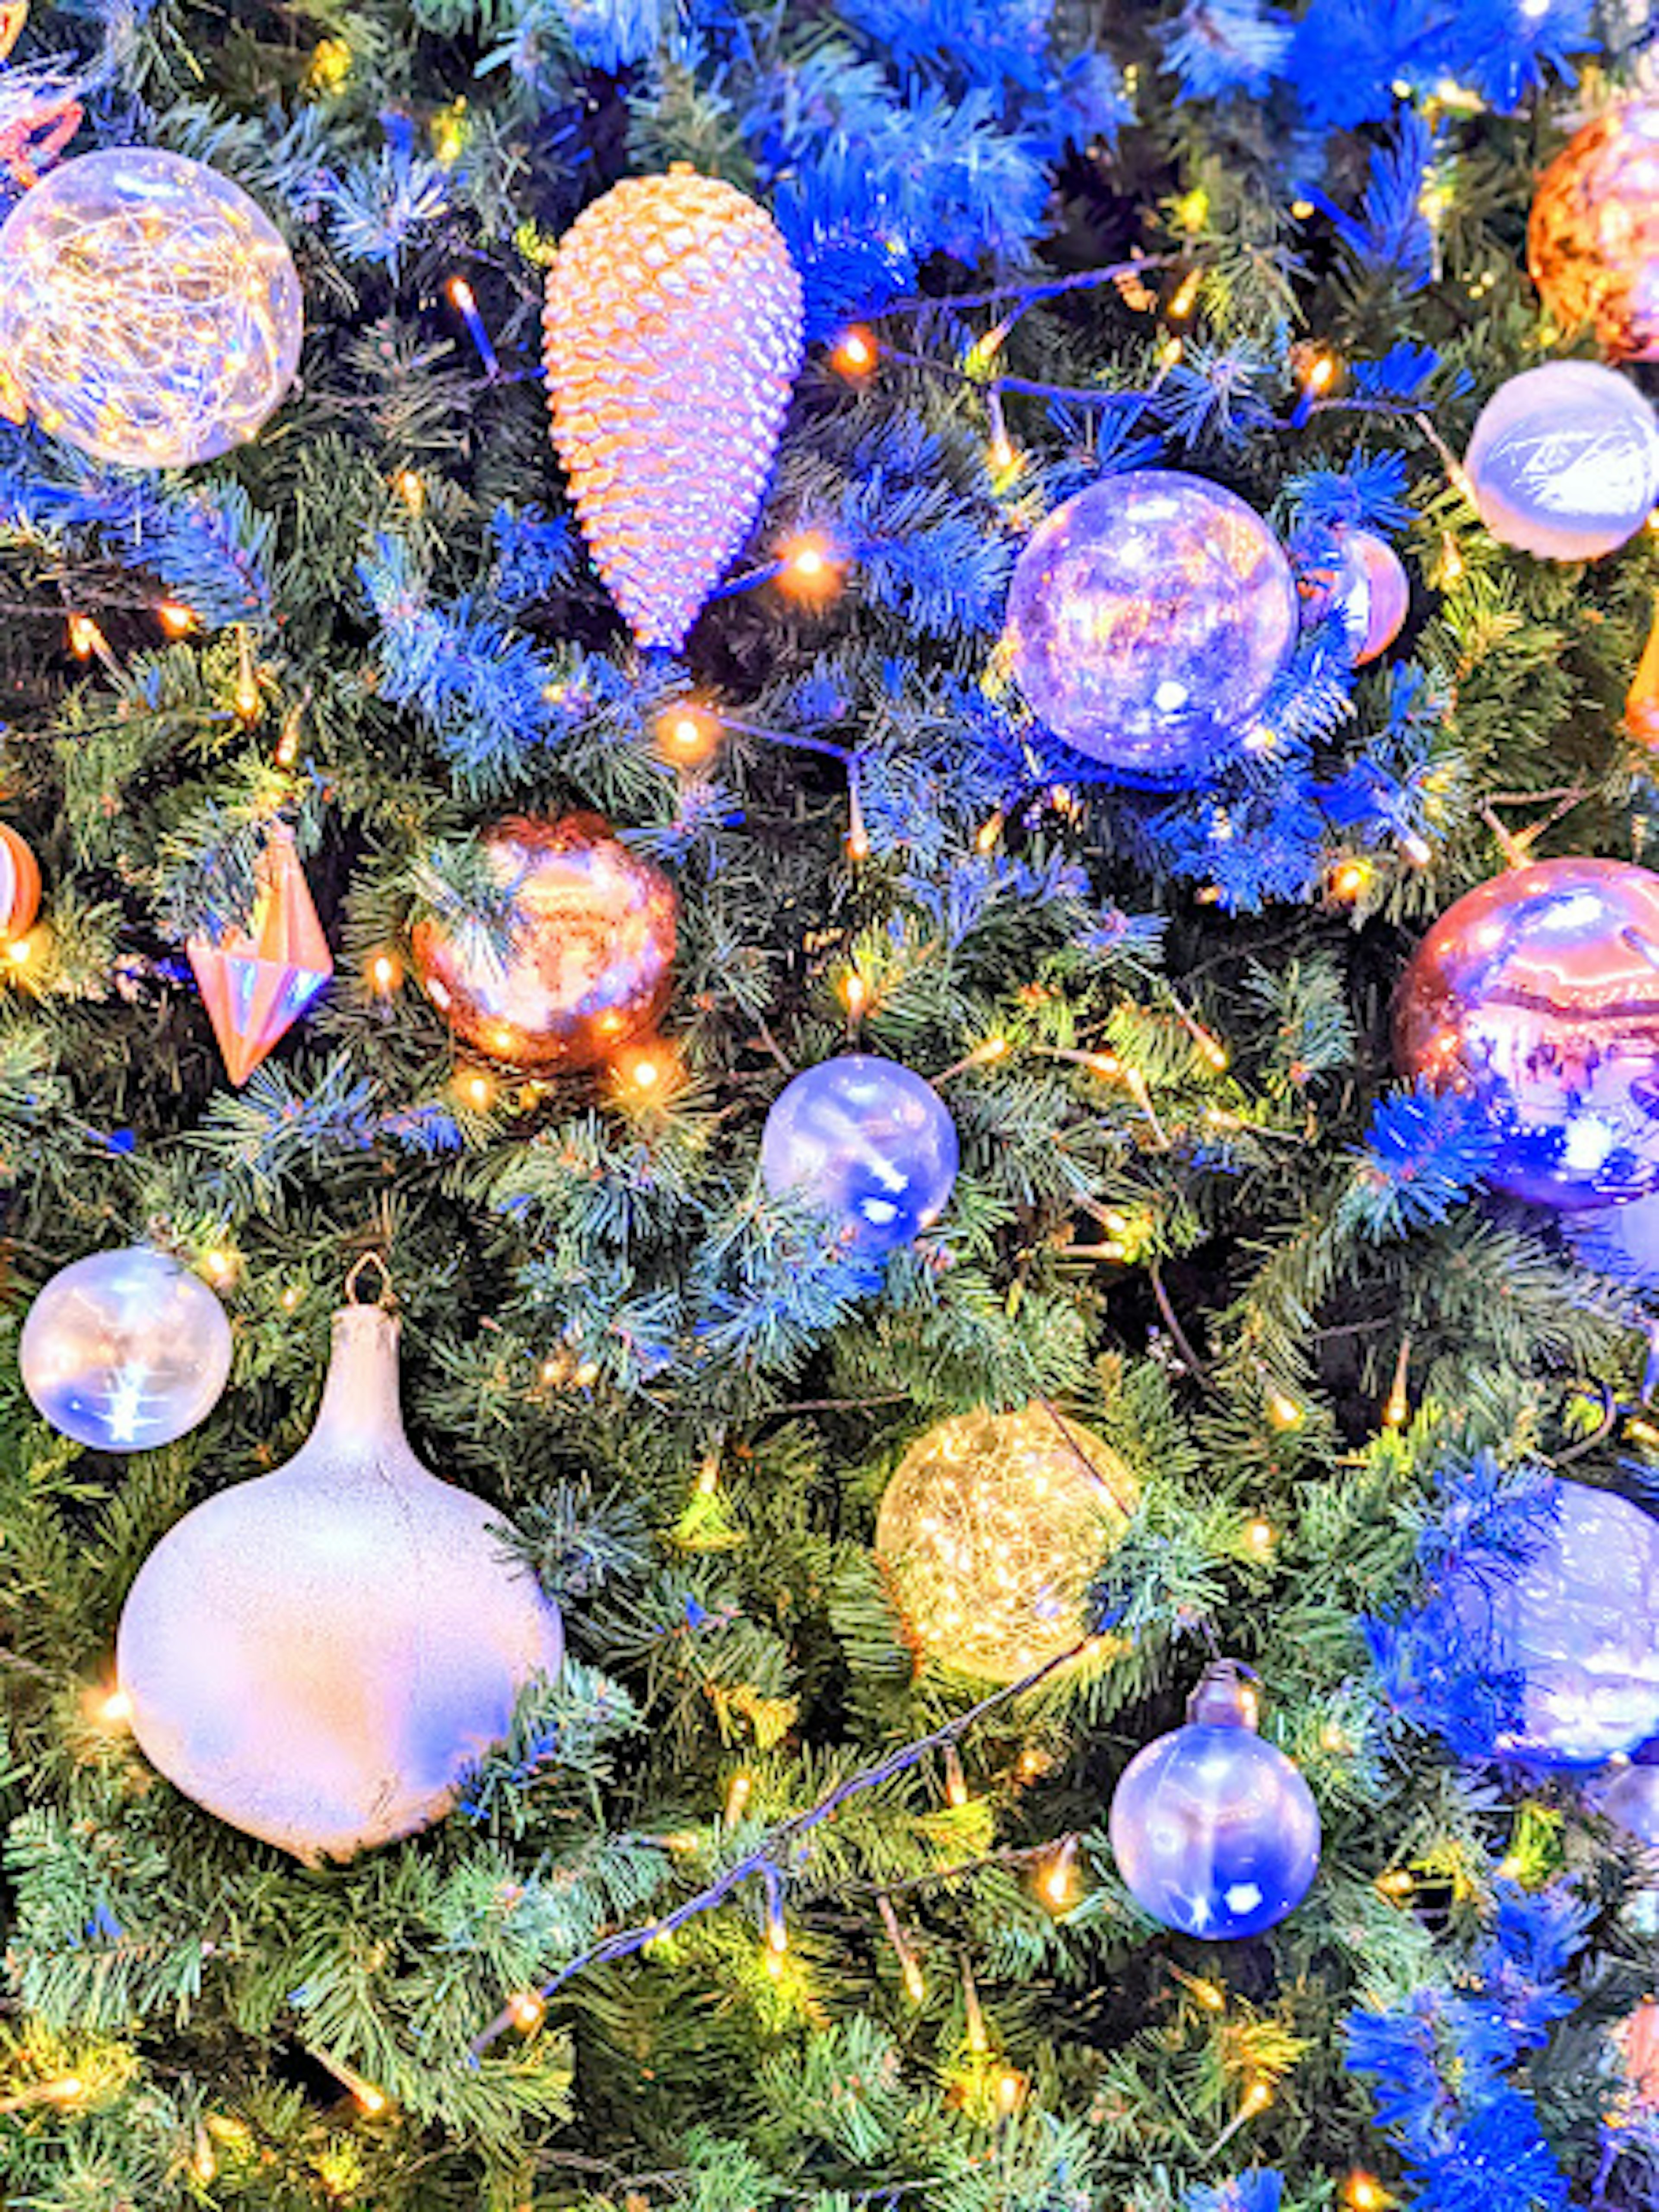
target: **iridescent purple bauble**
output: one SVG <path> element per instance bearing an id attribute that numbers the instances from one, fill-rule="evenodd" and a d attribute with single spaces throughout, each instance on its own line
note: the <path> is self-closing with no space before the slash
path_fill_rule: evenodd
<path id="1" fill-rule="evenodd" d="M 1659 497 L 1659 420 L 1646 398 L 1626 378 L 1592 362 L 1554 362 L 1516 375 L 1500 386 L 1478 417 L 1464 464 L 1482 520 L 1494 537 L 1522 550 L 1560 561 L 1586 560 L 1611 551 L 1626 543 L 1642 526 Z"/>
<path id="2" fill-rule="evenodd" d="M 1659 1766 L 1633 1765 L 1623 1769 L 1597 1794 L 1596 1802 L 1601 1812 L 1643 1844 L 1659 1850 Z"/>
<path id="3" fill-rule="evenodd" d="M 1396 1060 L 1402 1074 L 1479 1100 L 1499 1147 L 1488 1178 L 1499 1189 L 1555 1209 L 1621 1204 L 1659 1186 L 1659 875 L 1609 859 L 1566 858 L 1516 868 L 1468 893 L 1436 921 L 1413 955 L 1403 981 L 1396 1017 Z"/>
<path id="4" fill-rule="evenodd" d="M 775 1197 L 793 1192 L 835 1220 L 843 1241 L 865 1254 L 879 1255 L 906 1243 L 939 1218 L 950 1197 L 959 1164 L 958 1140 L 950 1115 L 932 1085 L 896 1062 L 862 1054 L 841 1056 L 805 1071 L 791 1081 L 771 1107 L 763 1134 L 762 1171 L 767 1188 Z"/>
<path id="5" fill-rule="evenodd" d="M 1118 1781 L 1109 1813 L 1109 1836 L 1120 1873 L 1136 1899 L 1152 1917 L 1186 1935 L 1215 1942 L 1255 1936 L 1276 1924 L 1303 1900 L 1318 1869 L 1322 1829 L 1313 1796 L 1296 1765 L 1256 1734 L 1255 1694 L 1224 1662 L 1210 1671 L 1188 1705 L 1188 1723 L 1142 1748 Z"/>
<path id="6" fill-rule="evenodd" d="M 1017 679 L 1036 715 L 1069 745 L 1115 769 L 1121 781 L 1164 786 L 1190 783 L 1237 747 L 1292 648 L 1299 626 L 1296 587 L 1285 552 L 1263 518 L 1232 492 L 1185 472 L 1147 469 L 1107 478 L 1065 502 L 1037 528 L 1018 559 L 1009 597 L 1006 632 Z"/>
<path id="7" fill-rule="evenodd" d="M 1463 1636 L 1462 1662 L 1470 1675 L 1506 1680 L 1514 1691 L 1488 1747 L 1493 1753 L 1550 1766 L 1592 1765 L 1632 1750 L 1659 1733 L 1659 1523 L 1623 1497 L 1567 1482 L 1557 1482 L 1557 1516 L 1513 1573 L 1472 1565 L 1452 1572 L 1442 1593 Z"/>
<path id="8" fill-rule="evenodd" d="M 1409 609 L 1410 586 L 1405 568 L 1390 545 L 1374 532 L 1356 527 L 1337 532 L 1333 556 L 1297 565 L 1306 622 L 1311 626 L 1334 610 L 1342 623 L 1355 665 L 1364 665 L 1387 649 L 1401 630 Z"/>

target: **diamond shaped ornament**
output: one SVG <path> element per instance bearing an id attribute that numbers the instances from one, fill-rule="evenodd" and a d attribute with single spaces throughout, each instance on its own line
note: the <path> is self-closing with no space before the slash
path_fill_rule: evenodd
<path id="1" fill-rule="evenodd" d="M 190 939 L 186 950 L 229 1077 L 240 1087 L 327 983 L 334 965 L 290 833 L 284 824 L 272 827 L 258 865 L 257 901 L 248 928 L 233 930 L 217 943 L 204 935 Z"/>

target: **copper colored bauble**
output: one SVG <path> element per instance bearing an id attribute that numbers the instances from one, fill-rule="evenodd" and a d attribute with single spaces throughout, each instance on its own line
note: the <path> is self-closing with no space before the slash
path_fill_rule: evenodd
<path id="1" fill-rule="evenodd" d="M 507 1553 L 495 1508 L 431 1474 L 410 1449 L 399 1411 L 397 1320 L 376 1306 L 346 1306 L 334 1318 L 333 1354 L 318 1421 L 299 1453 L 274 1473 L 223 1489 L 179 1520 L 143 1565 L 127 1598 L 118 1635 L 117 1670 L 139 1747 L 167 1779 L 221 1820 L 307 1860 L 337 1858 L 412 1832 L 444 1814 L 465 1771 L 507 1732 L 520 1689 L 562 1664 L 561 1620 L 532 1579 Z"/>
<path id="2" fill-rule="evenodd" d="M 1564 331 L 1571 333 L 1592 322 L 1607 356 L 1620 361 L 1659 360 L 1659 101 L 1638 100 L 1613 107 L 1581 129 L 1544 173 L 1534 203 L 1528 228 L 1528 267 L 1545 304 Z"/>
<path id="3" fill-rule="evenodd" d="M 14 940 L 26 933 L 38 913 L 41 885 L 39 867 L 32 850 L 18 832 L 7 824 L 0 824 L 0 941 Z"/>
<path id="4" fill-rule="evenodd" d="M 803 345 L 803 289 L 783 237 L 765 210 L 732 185 L 677 163 L 668 175 L 625 179 L 586 209 L 563 238 L 549 275 L 544 313 L 545 362 L 553 434 L 594 564 L 640 643 L 677 649 L 748 535 L 762 505 Z"/>
<path id="5" fill-rule="evenodd" d="M 272 825 L 258 864 L 257 899 L 248 927 L 234 929 L 216 941 L 203 935 L 188 939 L 186 950 L 231 1082 L 242 1085 L 332 975 L 332 958 L 289 832 L 281 823 Z"/>
<path id="6" fill-rule="evenodd" d="M 1560 1210 L 1626 1202 L 1659 1187 L 1659 876 L 1626 862 L 1570 857 L 1516 868 L 1470 891 L 1436 921 L 1413 957 L 1403 980 L 1396 1018 L 1396 1060 L 1402 1074 L 1479 1100 L 1498 1146 L 1488 1179 L 1501 1190 Z"/>
<path id="7" fill-rule="evenodd" d="M 629 852 L 598 816 L 577 813 L 556 819 L 506 818 L 484 835 L 483 848 L 498 882 L 513 887 L 511 941 L 504 955 L 482 929 L 462 933 L 433 921 L 416 927 L 412 948 L 422 986 L 465 1044 L 498 1061 L 525 1072 L 592 1066 L 654 1023 L 668 1000 L 676 939 L 676 897 L 670 882 L 654 866 Z"/>

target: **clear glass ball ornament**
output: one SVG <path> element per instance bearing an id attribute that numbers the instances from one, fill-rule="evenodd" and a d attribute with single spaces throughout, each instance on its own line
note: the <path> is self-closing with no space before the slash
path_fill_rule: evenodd
<path id="1" fill-rule="evenodd" d="M 33 1304 L 21 1332 L 19 1358 L 24 1387 L 39 1412 L 53 1427 L 82 1444 L 112 1453 L 149 1449 L 176 1440 L 205 1419 L 226 1387 L 233 1358 L 232 1334 L 224 1308 L 211 1289 L 176 1260 L 149 1246 L 94 1254 L 63 1269 L 48 1281 Z"/>
<path id="2" fill-rule="evenodd" d="M 123 147 L 69 160 L 27 191 L 0 228 L 0 358 L 5 378 L 47 433 L 101 459 L 138 468 L 179 467 L 212 458 L 252 437 L 283 398 L 296 374 L 304 327 L 301 284 L 289 250 L 268 217 L 239 185 L 201 162 L 155 149 Z"/>
<path id="3" fill-rule="evenodd" d="M 1534 555 L 1562 561 L 1587 560 L 1616 550 L 1642 527 L 1659 496 L 1659 416 L 1630 380 L 1593 362 L 1552 362 L 1509 379 L 1485 405 L 1476 422 L 1464 464 L 1481 519 L 1495 538 Z"/>
<path id="4" fill-rule="evenodd" d="M 1194 781 L 1240 744 L 1293 647 L 1300 623 L 1297 591 L 1287 556 L 1264 518 L 1230 490 L 1185 472 L 1146 469 L 1106 478 L 1065 502 L 1036 529 L 1018 558 L 1010 592 L 1006 635 L 1018 684 L 1036 716 L 1069 745 L 1111 768 L 1123 781 L 1174 786 Z"/>
<path id="5" fill-rule="evenodd" d="M 763 1133 L 762 1173 L 768 1189 L 775 1196 L 794 1192 L 831 1218 L 848 1245 L 867 1254 L 882 1254 L 909 1241 L 940 1217 L 951 1194 L 959 1166 L 958 1139 L 949 1111 L 930 1083 L 900 1064 L 871 1054 L 834 1057 L 795 1076 L 772 1105 Z"/>
<path id="6" fill-rule="evenodd" d="M 1120 1777 L 1109 1813 L 1110 1841 L 1123 1880 L 1143 1908 L 1166 1926 L 1199 1939 L 1222 1941 L 1255 1936 L 1278 1923 L 1303 1900 L 1318 1870 L 1321 1824 L 1309 1785 L 1292 1761 L 1256 1734 L 1255 1694 L 1237 1669 L 1224 1661 L 1210 1670 L 1189 1702 L 1188 1723 L 1143 1747 Z"/>

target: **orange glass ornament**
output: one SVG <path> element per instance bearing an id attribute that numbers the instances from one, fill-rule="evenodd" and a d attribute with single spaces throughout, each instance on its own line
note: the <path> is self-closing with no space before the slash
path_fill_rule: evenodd
<path id="1" fill-rule="evenodd" d="M 185 947 L 231 1082 L 240 1086 L 307 1008 L 333 973 L 332 958 L 288 827 L 277 823 L 270 828 L 258 870 L 258 890 L 249 927 L 231 931 L 217 942 L 204 935 L 191 938 Z"/>
<path id="2" fill-rule="evenodd" d="M 20 834 L 9 825 L 0 823 L 0 941 L 14 941 L 27 932 L 38 913 L 41 884 L 39 867 L 32 851 Z"/>
<path id="3" fill-rule="evenodd" d="M 1656 601 L 1653 623 L 1626 700 L 1626 726 L 1636 741 L 1648 747 L 1659 747 L 1659 600 Z"/>
<path id="4" fill-rule="evenodd" d="M 592 1066 L 654 1024 L 670 996 L 678 904 L 672 886 L 659 869 L 630 852 L 595 814 L 575 813 L 556 819 L 509 817 L 484 834 L 483 846 L 496 880 L 512 888 L 511 942 L 503 954 L 480 932 L 464 936 L 435 921 L 419 925 L 413 935 L 414 961 L 423 987 L 466 1047 L 524 1072 Z"/>
<path id="5" fill-rule="evenodd" d="M 1602 350 L 1613 361 L 1659 360 L 1659 101 L 1637 99 L 1611 109 L 1581 129 L 1544 173 L 1531 210 L 1528 246 L 1529 270 L 1547 308 L 1567 332 L 1593 321 Z"/>

